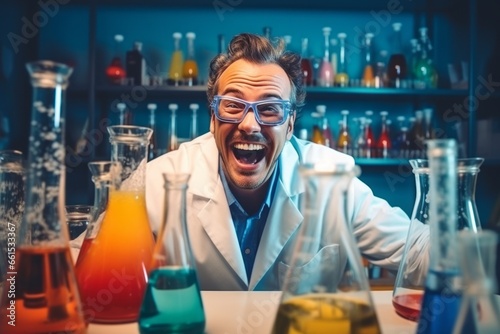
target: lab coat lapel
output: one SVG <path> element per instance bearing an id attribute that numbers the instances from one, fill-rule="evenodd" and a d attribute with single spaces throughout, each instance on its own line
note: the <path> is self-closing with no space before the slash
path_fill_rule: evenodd
<path id="1" fill-rule="evenodd" d="M 281 252 L 303 220 L 303 217 L 298 208 L 298 198 L 303 189 L 297 181 L 298 163 L 300 159 L 290 143 L 288 142 L 285 146 L 280 157 L 281 173 L 274 197 L 260 243 L 252 273 L 249 290 L 253 290 L 269 269 L 273 266 Z"/>
<path id="2" fill-rule="evenodd" d="M 193 173 L 199 176 L 199 180 L 193 180 L 191 191 L 193 194 L 193 201 L 203 202 L 192 206 L 200 208 L 200 210 L 196 215 L 211 241 L 217 248 L 220 254 L 246 285 L 248 285 L 246 271 L 236 235 L 234 227 L 223 186 L 220 178 L 218 174 L 219 156 L 217 149 L 213 141 L 210 141 L 210 144 L 203 148 L 206 164 L 200 164 L 200 168 L 208 168 L 204 173 Z"/>

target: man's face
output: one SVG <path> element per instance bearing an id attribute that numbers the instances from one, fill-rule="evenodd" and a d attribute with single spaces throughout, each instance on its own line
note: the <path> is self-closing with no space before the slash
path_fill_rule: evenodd
<path id="1" fill-rule="evenodd" d="M 290 139 L 293 133 L 295 114 L 287 118 L 284 124 L 276 126 L 270 126 L 260 125 L 255 118 L 254 112 L 251 108 L 239 124 L 226 123 L 219 121 L 212 112 L 210 130 L 214 136 L 222 161 L 222 168 L 229 181 L 233 186 L 244 189 L 257 189 L 269 179 L 275 167 L 278 158 L 286 141 Z M 229 66 L 220 76 L 217 95 L 231 96 L 251 102 L 273 98 L 290 100 L 291 88 L 290 81 L 282 68 L 275 64 L 256 64 L 240 59 Z"/>

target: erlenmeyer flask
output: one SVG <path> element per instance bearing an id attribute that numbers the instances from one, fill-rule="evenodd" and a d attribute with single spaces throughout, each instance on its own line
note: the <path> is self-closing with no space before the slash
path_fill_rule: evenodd
<path id="1" fill-rule="evenodd" d="M 75 243 L 81 246 L 77 261 L 77 264 L 84 256 L 99 231 L 107 206 L 109 193 L 109 189 L 112 184 L 112 174 L 117 172 L 120 167 L 120 163 L 115 161 L 96 161 L 87 163 L 92 176 L 92 180 L 94 184 L 94 202 L 92 211 L 90 221 L 85 234 L 78 237 Z"/>
<path id="2" fill-rule="evenodd" d="M 38 61 L 27 64 L 33 88 L 33 98 L 29 144 L 28 162 L 26 170 L 26 185 L 25 210 L 15 246 L 15 263 L 9 269 L 7 284 L 0 301 L 0 333 L 84 333 L 86 328 L 69 247 L 68 231 L 65 225 L 65 145 L 64 141 L 65 125 L 65 94 L 72 68 L 62 64 L 49 61 Z M 16 288 L 11 291 L 9 283 Z"/>
<path id="3" fill-rule="evenodd" d="M 14 253 L 15 240 L 16 232 L 19 228 L 24 210 L 24 177 L 23 156 L 22 152 L 13 150 L 2 150 L 0 153 L 0 295 L 1 297 L 3 284 L 7 274 L 9 262 L 8 258 L 9 254 L 8 250 L 11 249 L 10 253 Z"/>
<path id="4" fill-rule="evenodd" d="M 459 257 L 464 283 L 464 290 L 460 309 L 453 333 L 458 334 L 497 334 L 500 327 L 500 308 L 496 300 L 495 294 L 497 289 L 497 284 L 495 271 L 498 237 L 496 233 L 488 230 L 475 232 L 466 230 L 459 232 L 458 238 L 460 245 L 459 250 Z"/>
<path id="5" fill-rule="evenodd" d="M 301 212 L 304 217 L 295 246 L 290 266 L 287 272 L 282 292 L 282 298 L 279 306 L 272 333 L 380 333 L 380 329 L 371 295 L 367 276 L 363 268 L 361 258 L 351 230 L 348 224 L 345 209 L 350 206 L 348 202 L 350 181 L 360 171 L 355 165 L 328 165 L 322 164 L 310 165 L 304 164 L 299 169 L 301 186 L 304 192 L 301 196 Z M 339 229 L 334 232 L 338 237 L 336 244 L 322 245 L 322 235 L 331 234 L 333 231 L 325 231 L 326 226 L 322 224 L 324 216 L 331 216 L 339 220 Z M 340 205 L 333 207 L 325 204 L 324 202 L 333 200 Z"/>
<path id="6" fill-rule="evenodd" d="M 203 333 L 205 325 L 205 316 L 194 261 L 192 254 L 186 222 L 186 192 L 190 174 L 163 174 L 165 181 L 164 221 L 162 225 L 154 251 L 148 285 L 142 305 L 139 320 L 139 329 L 142 334 L 179 333 Z"/>
<path id="7" fill-rule="evenodd" d="M 152 130 L 146 127 L 130 126 L 109 126 L 108 130 L 112 146 L 111 153 L 111 161 L 116 161 L 120 163 L 119 173 L 111 173 L 112 179 L 106 211 L 97 234 L 76 267 L 77 278 L 84 303 L 84 310 L 89 321 L 104 323 L 120 323 L 137 321 L 140 307 L 147 282 L 147 275 L 154 245 L 154 241 L 146 210 L 145 197 L 145 178 L 148 144 Z"/>
<path id="8" fill-rule="evenodd" d="M 429 161 L 424 159 L 413 159 L 409 161 L 415 175 L 416 187 L 416 199 L 412 213 L 410 226 L 403 256 L 394 285 L 393 296 L 393 306 L 398 314 L 410 320 L 418 320 L 424 288 L 425 276 L 420 269 L 412 265 L 417 262 L 411 256 L 421 256 L 423 251 L 427 251 L 424 244 L 428 231 L 421 231 L 429 222 L 429 172 Z M 475 190 L 477 177 L 484 159 L 476 157 L 457 159 L 456 171 L 457 177 L 457 230 L 463 230 L 480 231 L 481 227 L 475 201 Z M 421 252 L 411 252 L 412 249 L 420 248 Z"/>
<path id="9" fill-rule="evenodd" d="M 432 333 L 439 334 L 452 332 L 454 324 L 457 318 L 459 306 L 461 301 L 462 277 L 458 263 L 457 226 L 457 151 L 455 139 L 436 139 L 427 141 L 427 154 L 429 158 L 429 210 L 430 246 L 429 268 L 426 275 L 425 286 L 417 329 L 417 333 Z"/>

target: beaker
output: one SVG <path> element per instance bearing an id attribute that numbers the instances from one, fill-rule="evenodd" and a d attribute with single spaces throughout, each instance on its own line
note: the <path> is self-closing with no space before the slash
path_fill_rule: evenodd
<path id="1" fill-rule="evenodd" d="M 89 205 L 66 205 L 66 223 L 68 228 L 70 241 L 75 239 L 86 231 L 91 219 L 91 215 L 93 207 Z"/>
<path id="2" fill-rule="evenodd" d="M 430 231 L 429 246 L 430 253 L 429 260 L 429 266 L 426 276 L 424 293 L 422 299 L 421 311 L 418 320 L 417 333 L 451 333 L 458 313 L 458 309 L 461 301 L 461 272 L 458 264 L 457 251 L 457 150 L 456 140 L 451 139 L 436 139 L 427 141 L 427 154 L 429 158 L 429 227 Z"/>
<path id="3" fill-rule="evenodd" d="M 76 271 L 86 316 L 90 322 L 105 323 L 121 323 L 137 321 L 142 298 L 147 284 L 147 276 L 154 246 L 154 240 L 147 215 L 145 199 L 145 176 L 148 146 L 152 130 L 146 127 L 132 126 L 109 126 L 108 130 L 111 144 L 111 160 L 121 163 L 117 171 L 112 171 L 107 208 L 97 234 L 81 259 L 77 260 Z"/>
<path id="4" fill-rule="evenodd" d="M 429 232 L 424 225 L 429 225 L 429 205 L 430 201 L 429 190 L 429 161 L 425 159 L 410 159 L 410 164 L 415 175 L 416 191 L 416 198 L 411 217 L 411 221 L 404 252 L 396 278 L 393 291 L 393 306 L 399 315 L 410 320 L 417 320 L 419 316 L 425 280 L 425 274 L 414 264 L 421 262 L 415 260 L 416 257 L 423 256 L 423 252 L 429 252 L 425 246 L 425 242 Z M 475 201 L 475 190 L 477 178 L 483 158 L 475 157 L 457 159 L 456 173 L 457 177 L 457 230 L 481 231 L 481 226 Z"/>
<path id="5" fill-rule="evenodd" d="M 140 312 L 139 325 L 140 334 L 181 333 L 203 333 L 205 325 L 205 315 L 187 228 L 186 213 L 186 193 L 190 174 L 163 174 L 165 181 L 164 221 L 162 223 L 155 249 L 147 288 Z"/>
<path id="6" fill-rule="evenodd" d="M 65 139 L 65 95 L 72 68 L 62 64 L 49 61 L 35 61 L 27 64 L 33 90 L 33 98 L 30 128 L 28 160 L 26 171 L 26 187 L 25 209 L 15 245 L 14 264 L 9 265 L 5 288 L 0 303 L 0 333 L 84 333 L 86 328 L 69 247 L 68 232 L 65 226 Z"/>
<path id="7" fill-rule="evenodd" d="M 498 235 L 493 231 L 485 230 L 476 232 L 465 230 L 459 232 L 458 237 L 460 245 L 458 252 L 462 271 L 464 286 L 463 294 L 460 309 L 453 333 L 456 334 L 497 334 L 500 327 L 500 309 L 496 299 L 497 283 L 495 269 L 497 254 L 497 249 Z"/>
<path id="8" fill-rule="evenodd" d="M 23 156 L 22 152 L 13 150 L 2 150 L 0 153 L 0 297 L 2 293 L 2 287 L 8 271 L 8 266 L 9 262 L 8 257 L 10 248 L 10 253 L 14 252 L 16 232 L 19 228 L 24 210 L 24 177 Z"/>
<path id="9" fill-rule="evenodd" d="M 381 333 L 371 296 L 368 278 L 363 267 L 360 254 L 347 219 L 348 199 L 351 195 L 349 184 L 359 171 L 358 166 L 339 164 L 325 164 L 304 164 L 299 167 L 299 185 L 301 189 L 300 210 L 304 218 L 301 225 L 283 286 L 281 299 L 272 333 Z M 335 231 L 329 230 L 331 223 L 327 217 L 338 220 Z M 336 241 L 325 244 L 325 236 L 336 235 Z"/>

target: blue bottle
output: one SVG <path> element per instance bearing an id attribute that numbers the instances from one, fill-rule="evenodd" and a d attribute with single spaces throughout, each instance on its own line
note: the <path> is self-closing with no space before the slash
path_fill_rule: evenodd
<path id="1" fill-rule="evenodd" d="M 139 318 L 139 329 L 141 334 L 157 334 L 161 333 L 192 334 L 203 333 L 205 326 L 205 314 L 195 267 L 186 226 L 186 192 L 189 174 L 164 174 L 165 182 L 165 219 L 159 233 L 154 252 L 151 272 L 149 274 L 148 283 L 141 307 Z"/>

